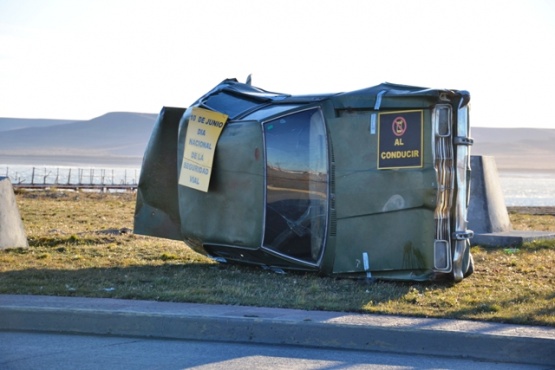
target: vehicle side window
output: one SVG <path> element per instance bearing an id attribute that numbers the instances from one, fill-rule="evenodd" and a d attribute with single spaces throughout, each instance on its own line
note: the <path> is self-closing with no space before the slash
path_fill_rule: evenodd
<path id="1" fill-rule="evenodd" d="M 264 246 L 276 252 L 311 263 L 318 263 L 325 240 L 328 210 L 328 151 L 325 125 L 322 113 L 318 108 L 295 113 L 264 123 L 264 129 L 266 152 L 266 212 Z"/>

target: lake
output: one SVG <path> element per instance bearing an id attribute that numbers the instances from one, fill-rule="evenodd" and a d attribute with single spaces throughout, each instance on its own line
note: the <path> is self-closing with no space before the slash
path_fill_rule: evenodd
<path id="1" fill-rule="evenodd" d="M 538 173 L 516 172 L 502 172 L 499 176 L 500 183 L 505 200 L 506 206 L 555 206 L 555 174 L 551 173 Z"/>

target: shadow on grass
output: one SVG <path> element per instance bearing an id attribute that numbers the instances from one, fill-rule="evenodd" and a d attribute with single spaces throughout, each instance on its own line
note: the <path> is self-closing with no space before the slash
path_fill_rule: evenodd
<path id="1" fill-rule="evenodd" d="M 378 281 L 369 284 L 362 280 L 327 277 L 322 277 L 312 273 L 293 272 L 281 274 L 255 267 L 240 265 L 224 265 L 199 262 L 189 263 L 171 260 L 155 265 L 140 265 L 121 267 L 66 269 L 31 268 L 0 273 L 0 294 L 25 294 L 127 299 L 235 305 L 381 314 L 458 319 L 468 319 L 534 325 L 555 325 L 550 318 L 555 315 L 553 304 L 536 306 L 528 304 L 532 296 L 552 303 L 554 296 L 552 292 L 541 295 L 525 295 L 519 294 L 503 300 L 492 300 L 490 295 L 477 297 L 474 301 L 465 301 L 463 295 L 473 295 L 471 281 L 464 285 L 450 282 L 425 282 L 421 283 Z M 512 308 L 520 304 L 527 307 L 516 315 Z"/>
<path id="2" fill-rule="evenodd" d="M 206 263 L 184 263 L 180 261 L 169 261 L 163 264 L 102 268 L 58 269 L 27 269 L 0 273 L 0 293 L 30 294 L 154 300 L 256 306 L 281 307 L 315 310 L 362 312 L 369 300 L 378 303 L 398 300 L 410 290 L 410 284 L 378 282 L 369 285 L 357 280 L 322 277 L 312 273 L 291 272 L 286 274 L 280 274 L 260 268 L 234 264 L 226 265 Z"/>

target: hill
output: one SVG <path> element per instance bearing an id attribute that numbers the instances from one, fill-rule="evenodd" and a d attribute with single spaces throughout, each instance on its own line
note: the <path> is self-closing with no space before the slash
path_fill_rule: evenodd
<path id="1" fill-rule="evenodd" d="M 29 122 L 33 120 L 21 120 L 22 125 L 27 127 L 14 129 L 14 119 L 7 121 L 0 119 L 0 162 L 19 164 L 46 163 L 54 165 L 60 165 L 83 162 L 87 163 L 108 164 L 116 163 L 140 165 L 144 151 L 157 116 L 153 114 L 124 112 L 112 112 L 87 121 L 73 121 L 54 124 L 48 120 L 36 120 L 39 122 Z"/>
<path id="2" fill-rule="evenodd" d="M 72 123 L 80 121 L 78 120 L 70 120 L 48 119 L 32 119 L 10 118 L 0 118 L 0 132 L 19 129 L 37 127 L 46 127 Z"/>
<path id="3" fill-rule="evenodd" d="M 140 166 L 157 114 L 125 112 L 112 112 L 87 121 L 0 118 L 0 164 L 24 164 L 37 165 L 41 164 L 58 165 L 91 163 L 110 165 L 114 164 Z M 514 128 L 495 128 L 473 127 L 471 132 L 475 142 L 471 150 L 473 155 L 494 155 L 499 171 L 555 171 L 555 129 Z"/>
<path id="4" fill-rule="evenodd" d="M 471 129 L 471 135 L 475 142 L 471 150 L 473 155 L 488 155 L 496 157 L 497 168 L 501 171 L 524 171 L 528 172 L 533 171 L 555 171 L 555 129 L 517 128 L 490 128 L 476 127 Z"/>

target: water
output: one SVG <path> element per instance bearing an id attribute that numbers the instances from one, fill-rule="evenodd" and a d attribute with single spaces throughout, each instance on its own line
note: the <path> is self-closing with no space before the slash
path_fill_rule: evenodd
<path id="1" fill-rule="evenodd" d="M 506 206 L 555 206 L 555 173 L 540 173 L 510 172 L 504 172 L 499 175 L 500 183 L 503 193 Z"/>
<path id="2" fill-rule="evenodd" d="M 49 183 L 70 184 L 110 184 L 119 185 L 123 184 L 134 185 L 138 183 L 141 168 L 112 168 L 90 167 L 48 166 L 32 166 L 0 164 L 0 176 L 9 177 L 12 183 L 30 183 L 33 178 L 35 184 Z M 500 185 L 502 189 L 506 206 L 555 206 L 555 173 L 500 172 L 499 177 Z"/>

